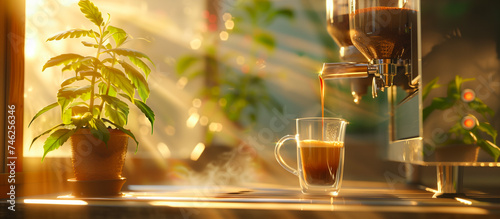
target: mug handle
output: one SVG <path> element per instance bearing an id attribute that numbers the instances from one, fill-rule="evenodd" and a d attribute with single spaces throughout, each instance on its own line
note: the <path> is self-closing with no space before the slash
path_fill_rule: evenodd
<path id="1" fill-rule="evenodd" d="M 286 135 L 279 140 L 275 147 L 275 152 L 274 150 L 275 157 L 279 164 L 286 170 L 293 174 L 298 176 L 298 171 L 287 164 L 281 156 L 280 154 L 280 150 L 284 143 L 289 140 L 295 140 L 295 136 L 293 135 Z"/>

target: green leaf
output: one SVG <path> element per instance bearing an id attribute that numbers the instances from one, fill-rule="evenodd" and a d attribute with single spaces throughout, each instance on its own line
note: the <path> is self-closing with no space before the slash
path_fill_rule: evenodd
<path id="1" fill-rule="evenodd" d="M 30 150 L 31 148 L 32 147 L 34 142 L 42 136 L 47 134 L 51 132 L 57 128 L 66 125 L 64 124 L 61 124 L 57 125 L 47 130 L 41 134 L 35 137 L 32 141 L 29 148 Z"/>
<path id="2" fill-rule="evenodd" d="M 196 70 L 198 71 L 194 71 L 185 76 L 188 80 L 189 81 L 194 79 L 199 76 L 204 74 L 206 72 L 203 70 Z"/>
<path id="3" fill-rule="evenodd" d="M 64 66 L 61 70 L 62 72 L 67 71 L 69 71 L 77 69 L 81 66 L 81 63 L 79 62 L 75 62 L 71 63 L 67 65 Z"/>
<path id="4" fill-rule="evenodd" d="M 83 80 L 83 77 L 71 77 L 66 79 L 61 83 L 61 87 L 64 87 L 69 85 L 77 81 L 78 80 Z"/>
<path id="5" fill-rule="evenodd" d="M 153 128 L 155 119 L 155 115 L 152 109 L 145 103 L 141 101 L 136 99 L 134 102 L 134 103 L 148 119 L 150 121 L 151 127 L 151 134 L 153 134 Z"/>
<path id="6" fill-rule="evenodd" d="M 94 105 L 93 114 L 94 115 L 100 115 L 101 113 L 101 111 L 100 106 L 96 105 Z"/>
<path id="7" fill-rule="evenodd" d="M 87 71 L 85 71 L 79 72 L 79 75 L 85 77 L 89 77 L 87 76 L 99 78 L 101 77 L 101 74 L 95 71 L 91 70 Z"/>
<path id="8" fill-rule="evenodd" d="M 98 48 L 99 46 L 98 44 L 84 41 L 81 41 L 81 42 L 85 47 Z M 105 49 L 102 45 L 101 48 L 101 49 Z"/>
<path id="9" fill-rule="evenodd" d="M 62 117 L 61 115 L 63 123 L 69 125 L 67 124 L 72 124 L 73 121 L 72 120 L 73 111 L 72 107 L 70 107 L 68 108 L 63 110 L 62 113 Z"/>
<path id="10" fill-rule="evenodd" d="M 431 106 L 427 106 L 429 107 L 425 107 L 422 114 L 423 116 L 423 120 L 425 121 L 430 114 L 435 110 L 435 108 Z"/>
<path id="11" fill-rule="evenodd" d="M 107 145 L 108 140 L 109 142 L 110 135 L 109 131 L 104 123 L 99 119 L 92 118 L 91 120 L 90 118 L 89 125 L 90 131 L 94 137 L 100 140 L 101 140 Z"/>
<path id="12" fill-rule="evenodd" d="M 177 62 L 176 68 L 176 72 L 180 75 L 184 74 L 186 71 L 188 69 L 196 63 L 201 60 L 199 57 L 193 56 L 182 56 Z"/>
<path id="13" fill-rule="evenodd" d="M 93 62 L 96 59 L 93 57 L 85 57 L 81 59 L 79 59 L 76 61 L 66 65 L 66 66 L 62 68 L 62 71 L 69 71 L 74 70 L 77 72 L 78 72 L 91 69 L 90 66 L 92 66 Z"/>
<path id="14" fill-rule="evenodd" d="M 458 97 L 460 97 L 460 90 L 462 78 L 460 77 L 462 76 L 456 75 L 455 79 L 453 80 L 448 83 L 447 92 L 448 97 L 456 97 L 458 93 Z"/>
<path id="15" fill-rule="evenodd" d="M 102 63 L 110 63 L 112 65 L 117 64 L 117 61 L 115 59 L 111 58 L 104 58 L 106 59 L 102 60 Z"/>
<path id="16" fill-rule="evenodd" d="M 461 98 L 461 94 L 462 84 L 465 82 L 475 80 L 474 78 L 470 78 L 464 79 L 460 76 L 458 74 L 455 78 L 455 80 L 449 82 L 447 91 L 448 97 L 454 97 L 452 98 L 457 99 Z"/>
<path id="17" fill-rule="evenodd" d="M 136 149 L 135 153 L 137 153 L 138 149 L 139 143 L 136 139 L 132 132 L 129 132 L 131 131 L 125 129 L 120 125 L 116 124 L 111 121 L 107 119 L 103 118 L 102 120 L 109 123 L 117 128 L 131 137 L 136 143 Z"/>
<path id="18" fill-rule="evenodd" d="M 132 63 L 143 71 L 147 79 L 151 71 L 151 70 L 147 64 L 140 59 L 133 56 L 128 56 L 128 57 Z"/>
<path id="19" fill-rule="evenodd" d="M 88 86 L 78 87 L 64 87 L 59 90 L 57 95 L 58 99 L 58 102 L 61 107 L 61 110 L 64 111 L 64 110 L 75 98 L 80 97 L 86 94 L 89 94 L 91 90 L 91 85 L 86 85 Z"/>
<path id="20" fill-rule="evenodd" d="M 102 35 L 103 38 L 107 36 L 109 34 L 109 30 L 105 30 Z M 110 18 L 111 17 L 108 17 L 108 22 Z M 105 26 L 104 24 L 103 26 Z"/>
<path id="21" fill-rule="evenodd" d="M 280 10 L 276 10 L 271 13 L 270 12 L 265 20 L 265 21 L 267 24 L 271 24 L 274 20 L 276 18 L 281 16 L 288 19 L 292 19 L 294 18 L 294 14 L 293 10 L 289 9 L 278 9 Z"/>
<path id="22" fill-rule="evenodd" d="M 120 98 L 105 95 L 101 95 L 100 98 L 114 108 L 127 114 L 128 114 L 128 106 L 126 103 L 119 99 Z"/>
<path id="23" fill-rule="evenodd" d="M 98 26 L 101 26 L 103 22 L 103 20 L 101 12 L 99 10 L 93 3 L 88 0 L 80 0 L 80 2 L 78 4 L 80 7 L 81 12 L 85 15 L 85 17 L 91 21 L 93 23 Z"/>
<path id="24" fill-rule="evenodd" d="M 262 12 L 264 13 L 270 10 L 272 6 L 271 2 L 268 0 L 258 0 L 260 1 L 255 1 L 255 7 L 258 12 Z"/>
<path id="25" fill-rule="evenodd" d="M 449 97 L 435 97 L 437 98 L 433 98 L 431 105 L 423 109 L 423 120 L 425 120 L 435 109 L 444 110 L 450 108 L 455 104 L 456 100 L 448 98 Z"/>
<path id="26" fill-rule="evenodd" d="M 150 94 L 150 90 L 148 84 L 146 80 L 141 73 L 132 66 L 129 64 L 125 62 L 120 60 L 119 62 L 127 74 L 128 77 L 132 82 L 135 87 L 138 91 L 140 98 L 145 102 L 148 98 Z"/>
<path id="27" fill-rule="evenodd" d="M 256 8 L 249 5 L 247 5 L 243 8 L 244 10 L 250 18 L 251 23 L 256 24 L 257 22 L 257 10 L 255 9 Z"/>
<path id="28" fill-rule="evenodd" d="M 104 112 L 105 116 L 115 123 L 122 126 L 126 125 L 127 121 L 127 115 L 126 115 L 122 112 L 118 111 L 109 105 L 107 103 L 104 107 Z"/>
<path id="29" fill-rule="evenodd" d="M 479 122 L 479 126 L 477 126 L 478 129 L 484 132 L 493 138 L 493 143 L 497 144 L 496 143 L 496 139 L 498 134 L 497 131 L 490 123 L 486 122 Z"/>
<path id="30" fill-rule="evenodd" d="M 108 89 L 108 85 L 105 83 L 102 82 L 98 84 L 99 90 L 99 94 L 103 95 L 107 95 L 110 96 L 115 97 L 117 96 L 117 92 L 115 88 L 112 86 L 109 87 L 109 92 L 107 92 Z"/>
<path id="31" fill-rule="evenodd" d="M 283 8 L 285 9 L 280 9 L 275 12 L 277 15 L 278 16 L 282 16 L 288 19 L 293 19 L 295 15 L 293 10 L 288 8 Z"/>
<path id="32" fill-rule="evenodd" d="M 242 17 L 235 16 L 232 20 L 234 22 L 234 26 L 231 32 L 237 34 L 246 34 L 244 33 L 248 32 L 248 28 L 244 28 L 244 26 L 248 24 L 244 23 L 248 20 Z"/>
<path id="33" fill-rule="evenodd" d="M 435 107 L 437 109 L 444 110 L 452 107 L 455 103 L 456 102 L 452 99 L 438 97 L 433 99 L 432 103 Z"/>
<path id="34" fill-rule="evenodd" d="M 98 48 L 98 44 L 85 41 L 81 41 L 82 44 L 87 47 Z"/>
<path id="35" fill-rule="evenodd" d="M 103 52 L 108 53 L 114 53 L 121 56 L 128 56 L 126 57 L 132 56 L 138 58 L 144 58 L 150 61 L 154 66 L 154 64 L 150 58 L 148 56 L 141 52 L 134 50 L 122 48 L 113 48 L 115 49 L 110 49 Z"/>
<path id="36" fill-rule="evenodd" d="M 62 128 L 51 133 L 49 137 L 47 139 L 44 144 L 44 153 L 42 159 L 42 163 L 48 152 L 49 152 L 59 148 L 61 146 L 69 139 L 69 137 L 75 133 L 76 129 L 72 129 Z"/>
<path id="37" fill-rule="evenodd" d="M 273 50 L 274 49 L 276 44 L 275 41 L 274 37 L 270 34 L 266 33 L 257 33 L 254 37 L 254 39 L 255 41 L 263 46 L 269 50 Z"/>
<path id="38" fill-rule="evenodd" d="M 78 38 L 88 36 L 93 36 L 93 31 L 89 30 L 77 29 L 71 29 L 57 34 L 47 39 L 47 43 L 48 41 L 59 40 L 69 38 Z"/>
<path id="39" fill-rule="evenodd" d="M 56 107 L 57 105 L 58 107 L 58 103 L 56 102 L 54 103 L 53 103 L 43 108 L 38 112 L 35 115 L 30 122 L 28 126 L 29 128 L 31 124 L 36 118 L 37 118 L 44 113 Z"/>
<path id="40" fill-rule="evenodd" d="M 77 102 L 75 102 L 71 103 L 68 107 L 81 106 L 86 106 L 88 109 L 89 104 L 88 106 L 88 103 L 81 101 Z"/>
<path id="41" fill-rule="evenodd" d="M 455 134 L 459 136 L 463 136 L 463 135 L 467 134 L 468 131 L 463 128 L 461 124 L 461 122 L 458 122 L 456 123 L 450 128 L 449 133 Z"/>
<path id="42" fill-rule="evenodd" d="M 53 57 L 44 64 L 42 71 L 43 71 L 47 68 L 59 65 L 66 64 L 76 61 L 83 58 L 83 56 L 76 54 L 70 53 L 66 53 L 68 54 L 63 54 Z"/>
<path id="43" fill-rule="evenodd" d="M 468 106 L 472 109 L 479 113 L 485 118 L 486 118 L 486 114 L 489 114 L 490 116 L 494 116 L 494 111 L 478 98 L 475 98 L 474 100 L 468 103 Z"/>
<path id="44" fill-rule="evenodd" d="M 474 81 L 476 79 L 474 78 L 464 78 L 466 79 L 462 79 L 462 83 L 470 81 Z"/>
<path id="45" fill-rule="evenodd" d="M 500 148 L 496 145 L 490 141 L 486 140 L 479 139 L 478 142 L 478 146 L 479 146 L 486 152 L 491 156 L 492 156 L 496 163 L 500 155 Z"/>
<path id="46" fill-rule="evenodd" d="M 90 100 L 91 95 L 89 91 L 88 93 L 84 93 L 78 97 L 83 101 L 87 101 Z"/>
<path id="47" fill-rule="evenodd" d="M 422 94 L 422 98 L 424 101 L 432 89 L 438 88 L 442 86 L 441 85 L 437 83 L 439 79 L 439 77 L 437 77 L 430 81 L 423 89 Z"/>
<path id="48" fill-rule="evenodd" d="M 124 43 L 127 38 L 127 34 L 123 29 L 116 27 L 112 26 L 108 26 L 107 29 L 112 36 L 115 42 L 116 47 L 118 47 L 122 44 Z"/>
<path id="49" fill-rule="evenodd" d="M 150 121 L 151 125 L 151 133 L 153 133 L 153 127 L 155 119 L 155 115 L 152 109 L 143 102 L 137 99 L 134 100 L 136 101 L 132 101 L 128 96 L 124 94 L 119 94 L 123 97 L 128 99 L 129 101 L 134 103 L 148 119 Z"/>
<path id="50" fill-rule="evenodd" d="M 85 121 L 85 123 L 80 125 L 80 124 L 75 123 L 75 116 L 82 115 L 88 112 L 90 114 L 89 109 L 87 103 L 83 102 L 79 101 L 81 102 L 76 102 L 69 104 L 67 109 L 65 109 L 62 113 L 62 119 L 64 124 L 73 124 L 79 127 L 85 126 L 88 121 Z"/>
<path id="51" fill-rule="evenodd" d="M 110 81 L 113 85 L 122 90 L 128 95 L 132 98 L 134 98 L 135 92 L 135 88 L 131 81 L 130 81 L 122 71 L 116 68 L 105 66 L 101 69 L 101 71 L 105 79 Z"/>
<path id="52" fill-rule="evenodd" d="M 477 136 L 471 131 L 467 131 L 465 135 L 463 135 L 463 142 L 466 144 L 476 144 L 478 140 Z"/>
<path id="53" fill-rule="evenodd" d="M 72 115 L 73 115 L 71 118 L 71 123 L 78 127 L 78 128 L 86 126 L 90 123 L 89 122 L 93 117 L 92 113 L 89 112 L 89 108 L 85 106 L 73 106 L 75 107 L 71 107 Z"/>
<path id="54" fill-rule="evenodd" d="M 102 94 L 101 99 L 107 103 L 105 106 L 105 115 L 110 118 L 110 120 L 118 124 L 119 125 L 123 126 L 127 124 L 127 120 L 129 112 L 129 108 L 127 104 L 119 99 L 118 98 L 104 95 L 103 96 Z"/>

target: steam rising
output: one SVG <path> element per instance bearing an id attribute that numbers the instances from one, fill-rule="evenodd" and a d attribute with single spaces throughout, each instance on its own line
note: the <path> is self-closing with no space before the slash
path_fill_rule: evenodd
<path id="1" fill-rule="evenodd" d="M 253 150 L 246 146 L 242 146 L 230 150 L 226 147 L 216 146 L 210 146 L 212 147 L 207 147 L 205 153 L 203 153 L 198 161 L 193 165 L 201 165 L 202 171 L 188 170 L 186 176 L 186 183 L 204 188 L 214 188 L 226 186 L 240 186 L 250 182 L 253 182 L 256 175 L 254 168 L 253 169 L 254 159 L 252 155 Z M 221 149 L 226 151 L 221 153 Z M 205 162 L 202 160 L 208 160 Z"/>

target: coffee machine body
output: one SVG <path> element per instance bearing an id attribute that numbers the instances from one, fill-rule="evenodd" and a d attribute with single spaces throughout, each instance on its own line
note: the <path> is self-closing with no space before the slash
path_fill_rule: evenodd
<path id="1" fill-rule="evenodd" d="M 477 160 L 470 156 L 447 156 L 451 153 L 459 152 L 461 146 L 476 145 L 482 141 L 496 142 L 497 137 L 486 132 L 500 129 L 499 105 L 500 95 L 500 18 L 494 9 L 500 7 L 500 2 L 467 0 L 461 1 L 448 0 L 444 1 L 420 0 L 416 38 L 412 38 L 412 56 L 411 60 L 412 70 L 418 72 L 415 78 L 419 79 L 418 92 L 410 93 L 402 86 L 393 86 L 387 89 L 389 120 L 387 158 L 391 160 L 426 165 L 449 165 L 453 164 L 469 166 L 496 165 L 493 158 L 482 152 Z M 465 154 L 474 154 L 466 149 Z M 472 132 L 474 136 L 468 136 Z"/>
<path id="2" fill-rule="evenodd" d="M 372 97 L 377 99 L 374 109 L 366 109 L 371 112 L 378 112 L 383 121 L 388 121 L 375 132 L 387 137 L 387 143 L 382 145 L 385 159 L 405 163 L 407 181 L 414 183 L 419 182 L 418 169 L 420 165 L 437 167 L 437 191 L 434 197 L 453 197 L 462 196 L 463 166 L 491 167 L 500 165 L 496 160 L 500 154 L 500 149 L 496 144 L 498 137 L 496 130 L 500 130 L 500 71 L 500 17 L 496 10 L 500 7 L 500 2 L 483 0 L 383 0 L 379 1 L 359 0 L 349 0 L 349 30 L 352 43 L 364 56 L 366 60 L 341 55 L 344 63 L 325 63 L 320 75 L 325 80 L 347 78 L 351 79 L 351 92 L 356 103 L 360 102 L 362 96 L 366 96 L 366 87 L 371 87 Z M 391 28 L 395 31 L 399 31 L 399 38 L 393 38 L 394 34 L 383 34 L 384 28 Z M 327 7 L 329 2 L 344 4 L 346 0 L 327 0 Z M 402 39 L 406 42 L 395 42 Z"/>

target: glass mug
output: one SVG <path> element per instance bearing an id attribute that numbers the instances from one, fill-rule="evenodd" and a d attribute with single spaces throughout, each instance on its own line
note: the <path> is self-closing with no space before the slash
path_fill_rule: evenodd
<path id="1" fill-rule="evenodd" d="M 338 195 L 342 182 L 344 159 L 344 146 L 345 128 L 348 123 L 346 120 L 338 118 L 330 118 L 312 117 L 310 118 L 300 118 L 296 119 L 296 135 L 287 135 L 280 139 L 275 148 L 275 156 L 279 164 L 286 170 L 299 177 L 302 194 L 326 194 L 336 196 Z M 280 150 L 284 143 L 289 140 L 295 140 L 297 143 L 297 158 L 298 168 L 296 169 L 288 165 L 280 155 Z"/>

